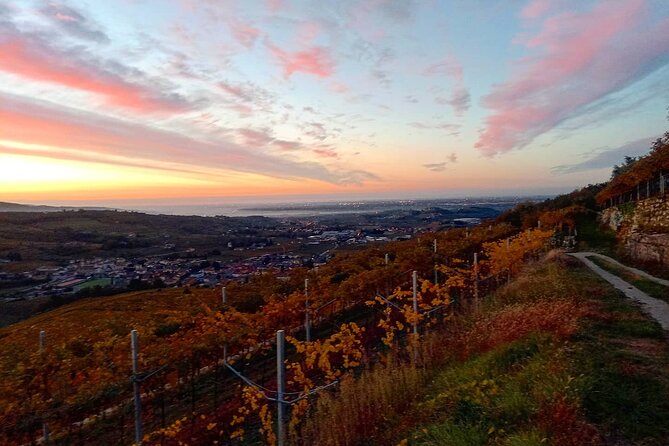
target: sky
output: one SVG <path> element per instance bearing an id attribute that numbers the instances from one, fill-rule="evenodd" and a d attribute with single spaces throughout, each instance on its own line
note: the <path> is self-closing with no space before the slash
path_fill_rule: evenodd
<path id="1" fill-rule="evenodd" d="M 61 0 L 0 0 L 0 201 L 73 204 L 185 203 L 295 199 L 433 198 L 454 196 L 551 194 L 606 180 L 614 163 L 647 152 L 651 142 L 669 129 L 669 3 L 665 0 L 357 0 Z"/>

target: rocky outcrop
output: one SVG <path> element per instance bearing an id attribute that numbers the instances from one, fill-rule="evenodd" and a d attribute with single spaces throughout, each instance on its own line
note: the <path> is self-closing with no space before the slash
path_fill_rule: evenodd
<path id="1" fill-rule="evenodd" d="M 636 260 L 647 262 L 659 263 L 669 267 L 669 234 L 649 234 L 641 232 L 631 232 L 624 238 L 624 250 L 627 255 Z"/>
<path id="2" fill-rule="evenodd" d="M 601 212 L 599 217 L 600 223 L 610 228 L 615 231 L 619 230 L 625 220 L 624 216 L 621 210 L 617 207 L 610 207 Z"/>

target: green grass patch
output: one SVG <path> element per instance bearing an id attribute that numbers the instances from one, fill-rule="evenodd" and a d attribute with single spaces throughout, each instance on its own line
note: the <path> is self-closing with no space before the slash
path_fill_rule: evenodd
<path id="1" fill-rule="evenodd" d="M 664 332 L 660 324 L 653 320 L 641 319 L 621 319 L 596 323 L 596 329 L 602 334 L 612 338 L 618 337 L 635 338 L 649 338 L 662 339 L 664 336 Z"/>
<path id="2" fill-rule="evenodd" d="M 573 360 L 585 380 L 581 396 L 582 406 L 587 418 L 598 425 L 609 437 L 623 437 L 629 445 L 665 445 L 669 434 L 669 350 L 664 339 L 664 332 L 658 323 L 642 313 L 638 305 L 611 289 L 607 295 L 594 300 L 601 304 L 601 309 L 605 317 L 589 319 L 578 334 L 574 347 Z"/>
<path id="3" fill-rule="evenodd" d="M 597 256 L 589 256 L 587 258 L 600 267 L 624 280 L 650 296 L 659 299 L 669 302 L 669 288 L 663 285 L 648 279 Z"/>
<path id="4" fill-rule="evenodd" d="M 90 288 L 93 288 L 97 286 L 102 288 L 103 287 L 111 285 L 112 281 L 110 278 L 99 278 L 95 279 L 88 280 L 79 284 L 74 287 L 75 290 L 78 291 Z"/>
<path id="5" fill-rule="evenodd" d="M 414 444 L 421 445 L 441 445 L 464 446 L 478 446 L 485 445 L 488 440 L 488 435 L 485 429 L 479 425 L 462 425 L 447 421 L 440 424 L 436 424 L 426 428 L 426 432 L 422 432 L 416 435 L 417 440 Z"/>
<path id="6" fill-rule="evenodd" d="M 416 410 L 431 414 L 430 420 L 407 436 L 410 445 L 514 445 L 521 446 L 598 444 L 596 426 L 604 443 L 610 438 L 620 439 L 620 444 L 665 446 L 669 433 L 669 353 L 661 327 L 641 312 L 640 308 L 585 267 L 563 259 L 560 263 L 544 265 L 514 283 L 487 305 L 487 311 L 494 311 L 508 304 L 577 295 L 594 310 L 581 320 L 581 328 L 567 343 L 558 342 L 547 333 L 537 333 L 460 362 L 454 361 L 436 374 L 428 393 L 429 397 Z"/>
<path id="7" fill-rule="evenodd" d="M 590 350 L 588 365 L 594 373 L 590 373 L 590 382 L 583 396 L 583 407 L 589 419 L 610 429 L 621 433 L 629 440 L 644 440 L 651 444 L 665 444 L 660 441 L 669 437 L 669 383 L 665 374 L 657 376 L 647 371 L 655 368 L 645 367 L 636 371 L 634 365 L 619 358 L 615 358 L 611 355 Z"/>
<path id="8" fill-rule="evenodd" d="M 577 388 L 575 380 L 561 364 L 568 362 L 562 347 L 549 336 L 537 334 L 503 346 L 459 364 L 453 364 L 442 371 L 435 379 L 430 392 L 431 398 L 421 404 L 417 410 L 434 414 L 435 422 L 424 426 L 425 431 L 418 431 L 414 434 L 419 440 L 416 444 L 480 445 L 495 442 L 502 444 L 536 444 L 548 435 L 536 429 L 528 432 L 533 425 L 538 411 L 558 395 L 569 393 L 568 387 Z"/>

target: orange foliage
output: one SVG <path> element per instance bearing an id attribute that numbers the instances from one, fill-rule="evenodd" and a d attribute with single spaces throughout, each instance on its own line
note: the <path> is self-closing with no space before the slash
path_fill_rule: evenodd
<path id="1" fill-rule="evenodd" d="M 638 184 L 648 181 L 657 177 L 661 170 L 669 170 L 669 132 L 666 132 L 663 137 L 655 141 L 649 154 L 643 157 L 638 161 L 626 172 L 612 179 L 609 183 L 597 196 L 597 201 L 601 204 L 605 203 L 607 200 L 629 191 L 634 190 Z"/>
<path id="2" fill-rule="evenodd" d="M 32 441 L 39 433 L 38 415 L 57 410 L 57 415 L 46 419 L 52 432 L 65 431 L 73 424 L 129 399 L 131 390 L 127 380 L 131 370 L 129 336 L 130 329 L 137 329 L 140 336 L 140 370 L 147 371 L 169 364 L 166 382 L 175 387 L 189 381 L 202 367 L 218 364 L 222 356 L 223 345 L 227 343 L 230 356 L 264 345 L 262 341 L 272 338 L 275 330 L 301 327 L 304 316 L 304 295 L 301 287 L 307 274 L 311 281 L 310 306 L 314 309 L 335 299 L 325 310 L 333 314 L 360 304 L 388 284 L 393 288 L 404 271 L 411 269 L 431 272 L 436 260 L 467 256 L 485 242 L 506 236 L 511 231 L 508 225 L 433 233 L 406 242 L 393 242 L 350 253 L 339 253 L 317 273 L 300 268 L 290 271 L 286 281 L 277 280 L 272 273 L 251 277 L 248 284 L 228 284 L 229 306 L 221 307 L 220 290 L 192 289 L 188 295 L 180 289 L 157 290 L 133 293 L 102 299 L 87 299 L 0 330 L 0 374 L 0 424 L 5 428 L 0 435 L 0 443 L 22 443 Z M 421 282 L 420 313 L 450 302 L 450 288 L 466 286 L 472 278 L 463 276 L 467 269 L 452 259 L 447 266 L 438 267 L 447 276 L 445 284 L 435 286 L 426 281 Z M 402 307 L 404 331 L 412 322 L 424 320 L 408 304 L 406 295 L 399 291 L 393 299 Z M 37 352 L 38 334 L 42 328 L 48 335 L 43 352 Z M 341 357 L 345 364 L 353 368 L 361 359 L 353 354 Z M 343 334 L 338 341 L 320 344 L 323 349 L 340 348 L 336 342 L 347 343 Z M 327 316 L 314 310 L 313 319 L 316 323 Z M 439 249 L 436 255 L 432 252 L 432 239 L 437 239 Z M 394 260 L 386 266 L 383 259 L 385 252 Z M 303 369 L 304 376 L 313 379 L 313 370 Z M 249 310 L 247 301 L 242 299 L 261 302 Z M 148 380 L 141 387 L 150 392 L 152 383 Z M 24 420 L 36 420 L 31 425 Z"/>

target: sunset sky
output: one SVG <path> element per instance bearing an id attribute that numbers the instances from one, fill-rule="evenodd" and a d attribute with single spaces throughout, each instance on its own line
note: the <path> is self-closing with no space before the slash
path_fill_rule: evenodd
<path id="1" fill-rule="evenodd" d="M 669 128 L 669 2 L 665 0 L 452 0 L 312 0 L 68 0 L 58 1 L 0 0 L 0 201 L 39 203 L 106 203 L 243 201 L 269 197 L 346 198 L 432 197 L 556 193 L 608 178 L 611 166 L 627 155 L 645 154 L 651 142 Z"/>

